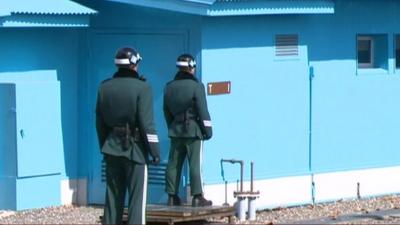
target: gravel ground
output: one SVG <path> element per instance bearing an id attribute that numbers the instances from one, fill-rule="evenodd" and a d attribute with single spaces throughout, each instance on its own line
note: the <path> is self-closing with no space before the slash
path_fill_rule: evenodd
<path id="1" fill-rule="evenodd" d="M 265 210 L 258 212 L 256 221 L 250 222 L 263 224 L 268 223 L 311 223 L 310 221 L 323 218 L 328 219 L 333 223 L 345 223 L 349 224 L 351 223 L 358 224 L 385 223 L 383 224 L 392 223 L 400 224 L 400 218 L 388 217 L 384 220 L 368 219 L 361 219 L 348 221 L 336 221 L 342 216 L 351 214 L 370 215 L 377 211 L 382 211 L 390 209 L 400 209 L 400 195 L 391 195 L 389 196 L 385 196 L 373 198 L 357 200 L 341 200 L 334 202 L 285 208 L 278 208 L 270 210 Z M 318 223 L 318 221 L 313 221 L 313 223 Z"/>
<path id="2" fill-rule="evenodd" d="M 242 224 L 263 224 L 302 223 L 309 224 L 313 223 L 360 224 L 400 224 L 400 195 L 392 195 L 358 200 L 342 200 L 334 202 L 312 205 L 264 210 L 258 212 L 256 221 L 239 222 Z M 39 209 L 19 211 L 0 211 L 0 224 L 99 224 L 99 216 L 102 215 L 102 208 L 91 206 L 86 207 L 70 206 L 63 206 L 61 207 L 52 207 Z M 227 223 L 226 219 L 216 220 L 208 221 L 214 223 Z M 377 213 L 380 213 L 384 216 L 373 216 Z M 388 215 L 386 210 L 392 210 Z M 239 223 L 236 219 L 234 223 Z"/>
<path id="3" fill-rule="evenodd" d="M 62 207 L 53 207 L 19 211 L 18 212 L 10 211 L 0 211 L 0 224 L 100 224 L 99 217 L 102 213 L 102 208 L 96 207 L 60 206 Z"/>

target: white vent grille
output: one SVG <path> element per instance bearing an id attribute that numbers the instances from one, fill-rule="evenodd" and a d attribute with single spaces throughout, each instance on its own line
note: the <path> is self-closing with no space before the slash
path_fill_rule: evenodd
<path id="1" fill-rule="evenodd" d="M 149 184 L 158 185 L 165 185 L 165 176 L 167 164 L 165 163 L 161 163 L 159 164 L 160 165 L 154 166 L 150 164 L 148 168 L 148 180 Z M 101 169 L 101 180 L 102 182 L 106 182 L 106 164 L 104 160 L 102 160 Z"/>
<path id="2" fill-rule="evenodd" d="M 275 42 L 275 56 L 298 56 L 298 35 L 294 34 L 288 34 L 286 35 L 276 35 Z"/>
<path id="3" fill-rule="evenodd" d="M 165 185 L 165 179 L 167 163 L 160 163 L 159 165 L 155 166 L 150 164 L 148 168 L 148 183 L 151 185 Z"/>

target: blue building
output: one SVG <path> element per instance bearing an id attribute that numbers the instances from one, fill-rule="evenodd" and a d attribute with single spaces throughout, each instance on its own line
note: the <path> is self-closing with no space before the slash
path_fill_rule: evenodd
<path id="1" fill-rule="evenodd" d="M 255 188 L 262 193 L 257 202 L 258 208 L 274 207 L 327 201 L 344 198 L 365 197 L 400 192 L 400 137 L 400 104 L 400 2 L 395 0 L 136 0 L 58 0 L 56 5 L 52 0 L 5 0 L 0 3 L 0 191 L 0 209 L 20 209 L 70 203 L 89 204 L 104 202 L 104 187 L 103 166 L 94 127 L 96 93 L 99 83 L 114 73 L 113 56 L 119 47 L 128 45 L 136 47 L 144 58 L 138 69 L 145 75 L 153 90 L 156 121 L 162 148 L 162 160 L 166 163 L 168 152 L 168 138 L 162 112 L 162 93 L 165 83 L 172 79 L 175 73 L 175 60 L 180 53 L 187 52 L 196 56 L 198 63 L 197 75 L 208 88 L 208 101 L 214 129 L 214 138 L 205 143 L 203 168 L 206 196 L 218 205 L 224 202 L 224 184 L 221 174 L 220 159 L 233 158 L 245 161 L 245 190 L 249 189 L 249 165 L 252 160 L 255 166 Z M 163 184 L 163 176 L 150 175 L 149 202 L 162 204 L 166 199 Z M 228 182 L 228 203 L 234 203 L 233 195 L 239 175 L 237 166 L 224 165 L 225 178 Z M 213 86 L 220 82 L 226 82 L 227 93 L 214 95 Z M 186 194 L 188 179 L 184 176 L 182 184 L 182 198 Z"/>

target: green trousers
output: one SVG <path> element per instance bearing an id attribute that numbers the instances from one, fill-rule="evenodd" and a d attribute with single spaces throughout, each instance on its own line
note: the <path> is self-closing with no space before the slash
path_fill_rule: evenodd
<path id="1" fill-rule="evenodd" d="M 138 164 L 124 157 L 118 157 L 109 155 L 105 155 L 106 169 L 106 181 L 107 179 L 106 195 L 103 220 L 101 224 L 122 224 L 122 219 L 125 202 L 125 195 L 127 189 L 128 191 L 128 224 L 146 224 L 145 217 L 147 186 L 147 164 Z"/>
<path id="2" fill-rule="evenodd" d="M 199 194 L 203 194 L 201 167 L 202 165 L 202 141 L 198 139 L 192 138 L 171 138 L 171 143 L 167 168 L 166 173 L 166 192 L 169 194 L 178 194 L 183 164 L 186 158 L 188 159 L 190 180 L 191 194 L 194 195 Z"/>

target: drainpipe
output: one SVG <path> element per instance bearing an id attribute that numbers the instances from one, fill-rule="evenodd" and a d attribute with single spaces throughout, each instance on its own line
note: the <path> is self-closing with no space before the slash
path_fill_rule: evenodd
<path id="1" fill-rule="evenodd" d="M 255 192 L 254 189 L 254 164 L 255 163 L 251 162 L 251 178 L 250 187 L 250 191 L 247 196 L 248 200 L 248 220 L 252 221 L 256 220 L 256 199 L 260 196 L 260 192 L 258 191 Z"/>
<path id="2" fill-rule="evenodd" d="M 223 179 L 225 179 L 223 173 L 223 168 L 222 164 L 225 162 L 233 164 L 238 163 L 240 164 L 240 188 L 239 190 L 234 192 L 234 197 L 238 198 L 237 199 L 236 206 L 236 213 L 238 217 L 239 221 L 245 221 L 246 219 L 246 196 L 244 192 L 243 191 L 243 172 L 244 162 L 243 160 L 227 159 L 221 159 L 221 167 L 222 171 Z"/>

